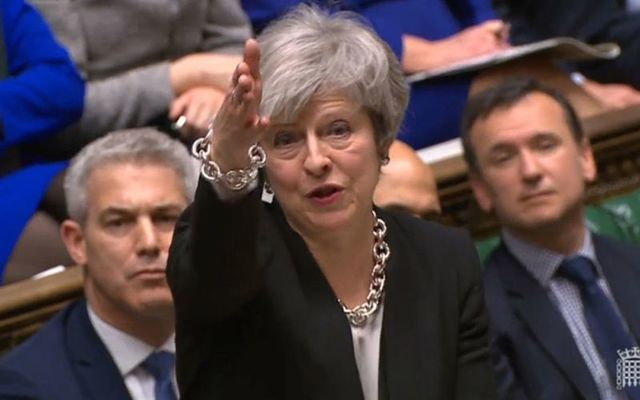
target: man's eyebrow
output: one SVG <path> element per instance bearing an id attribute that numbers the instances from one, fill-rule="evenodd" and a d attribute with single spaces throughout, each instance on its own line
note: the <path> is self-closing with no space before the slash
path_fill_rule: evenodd
<path id="1" fill-rule="evenodd" d="M 132 212 L 132 209 L 130 208 L 118 206 L 109 206 L 101 211 L 100 215 L 113 214 L 128 214 Z"/>
<path id="2" fill-rule="evenodd" d="M 515 147 L 513 144 L 506 142 L 500 142 L 493 144 L 489 149 L 489 153 L 493 153 L 512 149 Z"/>
<path id="3" fill-rule="evenodd" d="M 151 210 L 152 213 L 159 212 L 167 212 L 180 211 L 184 208 L 180 204 L 174 203 L 167 203 L 169 204 L 164 204 L 157 206 L 153 207 Z"/>

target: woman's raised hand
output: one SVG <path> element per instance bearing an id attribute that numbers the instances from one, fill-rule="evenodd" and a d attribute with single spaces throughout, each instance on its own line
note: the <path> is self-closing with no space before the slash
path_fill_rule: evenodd
<path id="1" fill-rule="evenodd" d="M 213 122 L 213 128 L 214 132 L 210 140 L 212 149 L 211 158 L 225 171 L 230 169 L 245 168 L 249 163 L 247 152 L 250 146 L 256 143 L 269 123 L 268 118 L 259 116 L 262 85 L 259 66 L 260 60 L 260 52 L 257 41 L 250 38 L 245 44 L 243 60 L 237 66 L 223 103 Z"/>

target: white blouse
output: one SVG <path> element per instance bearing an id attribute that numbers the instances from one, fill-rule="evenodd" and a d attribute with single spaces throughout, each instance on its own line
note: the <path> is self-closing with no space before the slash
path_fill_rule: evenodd
<path id="1" fill-rule="evenodd" d="M 382 301 L 377 312 L 363 327 L 357 327 L 351 326 L 351 331 L 355 358 L 364 395 L 364 400 L 378 400 L 379 359 L 381 332 L 384 308 Z"/>

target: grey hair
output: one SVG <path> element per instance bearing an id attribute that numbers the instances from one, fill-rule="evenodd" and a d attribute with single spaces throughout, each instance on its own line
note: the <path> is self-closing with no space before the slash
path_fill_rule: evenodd
<path id="1" fill-rule="evenodd" d="M 189 201 L 193 200 L 197 183 L 198 172 L 197 167 L 184 145 L 153 128 L 140 128 L 116 131 L 92 142 L 81 150 L 72 160 L 65 177 L 64 188 L 67 205 L 67 210 L 71 218 L 79 222 L 84 223 L 87 216 L 87 182 L 93 172 L 99 168 L 112 163 L 156 164 L 169 167 L 175 171 L 181 179 L 184 187 L 184 195 Z"/>
<path id="2" fill-rule="evenodd" d="M 342 93 L 361 106 L 368 112 L 375 129 L 379 151 L 395 138 L 403 121 L 409 98 L 409 87 L 405 80 L 401 66 L 391 49 L 357 14 L 348 12 L 329 13 L 315 6 L 302 4 L 266 28 L 258 38 L 261 51 L 261 63 L 260 67 L 263 83 L 263 91 L 260 111 L 262 115 L 283 119 L 285 123 L 292 122 L 313 96 L 336 92 Z"/>

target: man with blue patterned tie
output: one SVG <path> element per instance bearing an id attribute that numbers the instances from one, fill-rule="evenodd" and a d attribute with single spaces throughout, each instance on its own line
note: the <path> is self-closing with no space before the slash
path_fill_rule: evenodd
<path id="1" fill-rule="evenodd" d="M 531 79 L 508 80 L 481 93 L 469 101 L 463 123 L 463 142 L 472 188 L 480 206 L 486 211 L 493 211 L 502 225 L 502 243 L 488 258 L 485 271 L 486 297 L 491 316 L 492 344 L 501 397 L 509 399 L 568 399 L 640 400 L 640 388 L 617 385 L 617 353 L 637 346 L 640 335 L 640 248 L 605 238 L 589 231 L 586 224 L 583 201 L 586 183 L 596 178 L 596 168 L 591 148 L 573 109 L 566 99 L 553 90 Z"/>
<path id="2" fill-rule="evenodd" d="M 78 265 L 85 270 L 84 289 L 86 299 L 77 300 L 58 314 L 35 335 L 0 361 L 0 369 L 23 376 L 28 383 L 0 384 L 0 396 L 16 396 L 22 387 L 25 398 L 33 398 L 33 393 L 45 400 L 176 400 L 174 325 L 173 300 L 165 278 L 167 255 L 176 219 L 194 196 L 197 172 L 185 147 L 150 127 L 112 133 L 88 145 L 73 160 L 65 179 L 65 190 L 71 219 L 64 222 L 61 231 L 69 253 Z"/>

